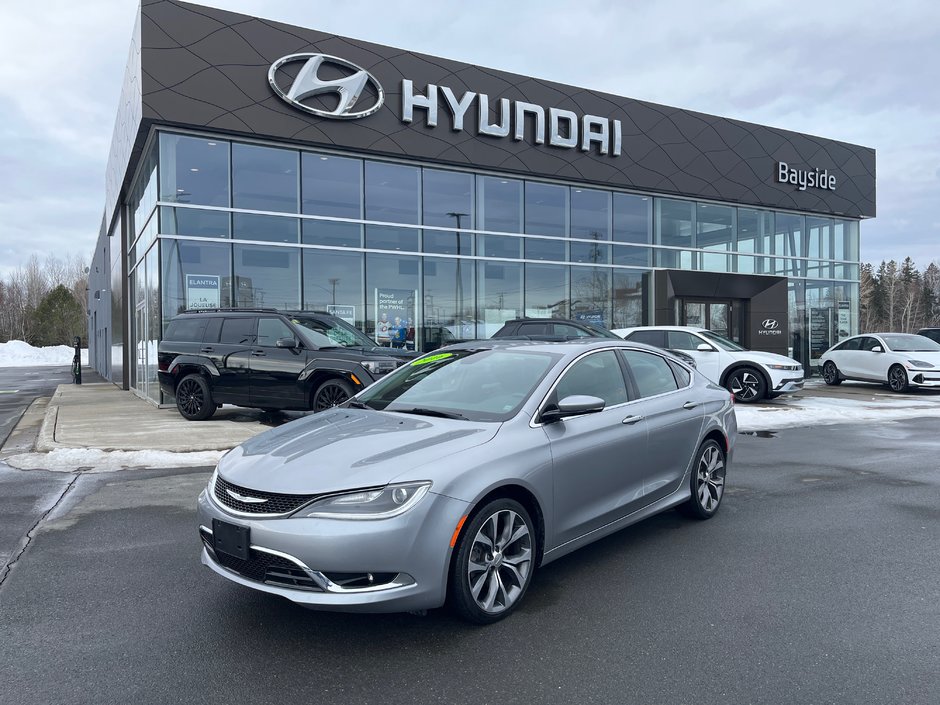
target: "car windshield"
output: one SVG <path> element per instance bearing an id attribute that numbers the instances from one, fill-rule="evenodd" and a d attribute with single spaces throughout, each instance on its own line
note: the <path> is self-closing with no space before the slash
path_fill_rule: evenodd
<path id="1" fill-rule="evenodd" d="M 307 340 L 319 348 L 326 347 L 335 347 L 360 348 L 370 349 L 375 347 L 375 343 L 357 329 L 341 320 L 333 321 L 302 317 L 292 317 L 291 322 L 298 326 L 301 333 Z"/>
<path id="2" fill-rule="evenodd" d="M 889 350 L 897 352 L 940 352 L 940 344 L 937 343 L 922 335 L 903 334 L 881 335 Z"/>
<path id="3" fill-rule="evenodd" d="M 704 337 L 710 342 L 722 349 L 728 351 L 746 351 L 746 348 L 712 331 L 705 330 L 697 332 Z"/>
<path id="4" fill-rule="evenodd" d="M 496 349 L 460 349 L 427 355 L 407 364 L 359 394 L 355 400 L 370 409 L 413 413 L 430 416 L 444 416 L 479 421 L 504 421 L 515 415 L 553 365 L 562 357 L 558 354 Z"/>

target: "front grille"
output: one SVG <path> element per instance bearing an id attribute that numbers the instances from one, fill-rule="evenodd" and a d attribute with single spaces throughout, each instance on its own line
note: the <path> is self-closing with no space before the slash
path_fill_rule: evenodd
<path id="1" fill-rule="evenodd" d="M 253 549 L 249 550 L 249 559 L 245 560 L 220 552 L 214 552 L 210 535 L 200 531 L 202 539 L 218 564 L 248 579 L 256 581 L 294 589 L 313 591 L 322 591 L 320 587 L 313 581 L 307 573 L 294 563 L 284 558 Z"/>
<path id="2" fill-rule="evenodd" d="M 272 493 L 242 487 L 232 484 L 217 476 L 215 481 L 214 496 L 222 505 L 239 512 L 255 514 L 284 514 L 293 512 L 317 497 L 314 493 L 305 495 Z M 267 500 L 262 503 L 254 503 L 244 502 L 234 498 L 225 490 L 229 490 L 243 496 Z"/>

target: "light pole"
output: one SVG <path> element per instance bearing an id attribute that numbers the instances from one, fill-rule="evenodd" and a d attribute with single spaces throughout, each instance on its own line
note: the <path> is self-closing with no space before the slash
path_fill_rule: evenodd
<path id="1" fill-rule="evenodd" d="M 328 282 L 331 286 L 331 304 L 335 306 L 335 296 L 336 286 L 340 280 L 339 278 L 329 278 Z"/>
<path id="2" fill-rule="evenodd" d="M 456 337 L 463 338 L 463 327 L 462 323 L 463 315 L 463 291 L 461 265 L 461 230 L 462 226 L 461 219 L 470 214 L 458 212 L 447 212 L 448 216 L 456 219 L 457 232 L 455 232 L 456 238 L 456 252 L 457 256 L 456 273 L 456 290 L 455 294 L 456 302 L 456 325 L 459 335 Z"/>

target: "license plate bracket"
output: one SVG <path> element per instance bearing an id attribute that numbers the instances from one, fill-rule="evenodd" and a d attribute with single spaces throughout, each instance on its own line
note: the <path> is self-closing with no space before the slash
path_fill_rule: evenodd
<path id="1" fill-rule="evenodd" d="M 213 538 L 213 547 L 216 552 L 220 552 L 242 560 L 249 560 L 250 534 L 249 528 L 222 521 L 214 518 L 212 522 Z"/>

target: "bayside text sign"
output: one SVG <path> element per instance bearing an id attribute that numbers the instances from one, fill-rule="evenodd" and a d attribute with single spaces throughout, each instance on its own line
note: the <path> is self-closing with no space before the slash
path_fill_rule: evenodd
<path id="1" fill-rule="evenodd" d="M 804 191 L 808 188 L 817 188 L 825 190 L 836 191 L 836 176 L 825 169 L 821 171 L 818 167 L 813 170 L 804 170 L 791 167 L 785 162 L 777 162 L 776 180 L 780 183 L 788 183 L 796 186 L 798 190 Z"/>

